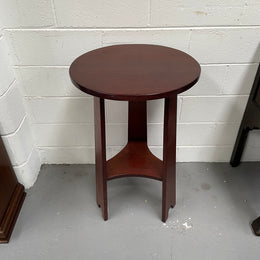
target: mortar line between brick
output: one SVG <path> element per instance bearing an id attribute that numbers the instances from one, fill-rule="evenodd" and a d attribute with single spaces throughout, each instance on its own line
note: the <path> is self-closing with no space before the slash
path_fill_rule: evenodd
<path id="1" fill-rule="evenodd" d="M 63 100 L 70 99 L 74 99 L 91 100 L 94 98 L 91 96 L 30 96 L 24 95 L 23 97 L 27 100 L 37 100 L 56 99 L 61 99 L 59 100 L 65 99 Z M 222 98 L 243 97 L 247 97 L 250 95 L 248 94 L 230 94 L 222 95 L 224 94 L 220 94 L 218 95 L 179 95 L 179 99 L 183 99 L 198 98 Z M 117 101 L 119 100 L 110 100 L 113 101 Z M 121 100 L 119 101 L 122 101 L 126 102 L 127 101 Z"/>
<path id="2" fill-rule="evenodd" d="M 232 62 L 230 63 L 200 63 L 201 66 L 216 66 L 239 65 L 258 65 L 258 62 Z M 40 67 L 45 68 L 68 68 L 71 66 L 69 65 L 25 65 L 21 64 L 23 65 L 13 65 L 13 68 L 28 68 L 36 68 Z"/>
<path id="3" fill-rule="evenodd" d="M 35 148 L 36 147 L 33 147 L 29 154 L 27 158 L 24 162 L 17 165 L 11 165 L 15 168 L 22 167 L 27 164 L 30 159 Z"/>
<path id="4" fill-rule="evenodd" d="M 94 122 L 92 123 L 86 123 L 82 122 L 74 123 L 68 122 L 66 123 L 32 123 L 32 126 L 94 126 Z M 240 124 L 239 122 L 235 123 L 237 122 L 177 122 L 177 125 L 238 125 Z M 129 124 L 126 122 L 119 122 L 117 123 L 106 123 L 107 126 L 116 126 L 123 125 L 121 126 L 126 126 Z M 155 126 L 153 125 L 163 126 L 163 122 L 148 122 L 147 125 L 148 125 Z"/>
<path id="5" fill-rule="evenodd" d="M 177 145 L 177 147 L 182 148 L 182 147 L 186 147 L 190 148 L 193 147 L 206 148 L 210 148 L 214 147 L 215 149 L 215 147 L 220 148 L 225 148 L 232 147 L 233 149 L 233 145 L 229 144 L 231 145 Z"/>
<path id="6" fill-rule="evenodd" d="M 23 97 L 27 100 L 40 99 L 40 100 L 53 99 L 80 99 L 91 100 L 94 98 L 91 96 L 28 96 L 24 95 Z"/>
<path id="7" fill-rule="evenodd" d="M 50 146 L 37 146 L 38 149 L 46 149 L 46 148 L 51 149 L 68 148 L 66 149 L 83 148 L 93 148 L 94 150 L 95 146 L 93 145 L 81 145 L 63 146 L 52 146 L 48 145 Z M 231 145 L 226 144 L 228 145 L 178 145 L 176 146 L 180 148 L 185 147 L 191 147 L 206 148 L 210 148 L 214 147 L 221 148 L 233 147 L 233 145 L 229 144 Z M 107 145 L 107 147 L 116 147 L 121 148 L 119 147 L 123 147 L 126 145 Z M 163 147 L 162 145 L 149 145 L 149 147 L 154 148 Z"/>
<path id="8" fill-rule="evenodd" d="M 55 27 L 57 27 L 57 20 L 55 7 L 54 2 L 54 0 L 51 0 L 52 11 L 54 20 Z"/>
<path id="9" fill-rule="evenodd" d="M 45 126 L 43 125 L 58 126 L 94 126 L 94 121 L 93 123 L 89 123 L 85 122 L 87 123 L 82 122 L 76 123 L 71 123 L 67 122 L 69 123 L 32 123 L 33 127 L 35 125 L 41 125 Z M 105 124 L 109 126 L 118 125 L 122 125 L 126 126 L 129 124 L 126 122 L 110 123 L 111 122 Z M 160 125 L 162 123 L 147 123 L 150 124 L 156 124 Z"/>
<path id="10" fill-rule="evenodd" d="M 179 113 L 177 113 L 177 118 L 181 118 L 181 116 L 183 108 L 183 100 L 182 96 L 177 96 L 177 104 L 179 101 Z"/>
<path id="11" fill-rule="evenodd" d="M 80 145 L 76 146 L 78 145 L 68 146 L 52 146 L 48 145 L 50 146 L 37 146 L 37 149 L 51 149 L 55 148 L 57 149 L 64 148 L 62 149 L 66 148 L 68 149 L 79 148 L 93 148 L 94 150 L 95 146 L 91 145 Z M 122 147 L 123 145 L 121 146 L 115 146 L 118 147 Z"/>
<path id="12" fill-rule="evenodd" d="M 221 95 L 225 95 L 225 93 L 224 93 L 226 88 L 229 86 L 227 86 L 228 82 L 228 78 L 229 70 L 230 65 L 226 65 L 225 67 L 224 76 L 223 84 L 221 88 L 220 93 Z"/>
<path id="13" fill-rule="evenodd" d="M 96 147 L 93 145 L 77 145 L 61 146 L 55 146 L 47 145 L 49 146 L 44 146 L 40 145 L 42 146 L 37 146 L 37 149 L 58 149 L 63 148 L 61 149 L 67 148 L 67 149 L 84 148 L 89 148 L 93 149 Z M 116 147 L 120 148 L 125 146 L 125 144 L 121 144 L 123 145 L 107 145 L 107 147 Z M 162 147 L 162 145 L 149 145 L 149 147 Z"/>
<path id="14" fill-rule="evenodd" d="M 26 28 L 6 28 L 3 30 L 10 31 L 60 31 L 97 31 L 106 30 L 117 31 L 124 30 L 122 31 L 129 30 L 159 30 L 180 29 L 230 29 L 247 29 L 260 28 L 260 25 L 224 25 L 222 26 L 218 25 L 216 26 L 174 26 L 154 27 L 94 27 L 96 28 L 90 27 L 77 27 L 73 28 L 69 27 L 44 28 L 39 28 L 35 27 L 31 28 L 30 27 Z"/>
<path id="15" fill-rule="evenodd" d="M 16 79 L 14 79 L 10 84 L 6 90 L 0 95 L 0 99 L 1 98 L 7 94 L 10 89 L 11 89 L 13 85 L 16 81 Z"/>
<path id="16" fill-rule="evenodd" d="M 40 99 L 38 100 L 55 99 L 86 99 L 91 100 L 94 98 L 91 96 L 30 96 L 24 95 L 24 98 L 27 100 L 35 100 Z M 220 94 L 218 95 L 179 95 L 179 98 L 183 99 L 194 98 L 222 98 L 239 97 L 247 97 L 250 95 L 248 94 L 230 94 L 222 95 L 224 94 Z M 118 101 L 116 100 L 111 100 L 114 101 Z M 121 100 L 119 101 L 123 101 L 125 100 Z"/>
<path id="17" fill-rule="evenodd" d="M 238 20 L 239 18 L 239 25 L 241 25 L 241 17 L 242 19 L 245 14 L 247 6 L 247 1 L 245 0 L 244 3 L 244 5 L 241 13 L 240 14 Z"/>
<path id="18" fill-rule="evenodd" d="M 257 65 L 260 63 L 256 62 L 232 62 L 230 63 L 200 63 L 200 65 L 205 66 L 220 66 L 235 65 Z"/>
<path id="19" fill-rule="evenodd" d="M 15 135 L 21 128 L 27 116 L 25 114 L 23 118 L 21 121 L 18 126 L 16 130 L 10 133 L 3 135 L 0 136 L 4 137 L 9 137 Z"/>
<path id="20" fill-rule="evenodd" d="M 104 41 L 105 33 L 102 29 L 101 34 L 101 47 L 104 47 Z"/>
<path id="21" fill-rule="evenodd" d="M 149 0 L 148 5 L 148 25 L 150 28 L 151 22 L 151 10 L 152 0 Z"/>
<path id="22" fill-rule="evenodd" d="M 188 38 L 189 36 L 188 41 L 188 47 L 187 48 L 188 52 L 190 52 L 191 42 L 192 33 L 192 29 L 190 29 L 189 34 Z"/>
<path id="23" fill-rule="evenodd" d="M 71 66 L 69 65 L 13 65 L 13 67 L 14 69 L 22 67 L 20 68 L 68 68 Z"/>
<path id="24" fill-rule="evenodd" d="M 235 97 L 247 97 L 250 95 L 248 94 L 220 94 L 218 95 L 181 95 L 178 97 L 185 98 L 183 99 L 188 98 L 217 98 L 222 97 L 220 98 Z"/>
<path id="25" fill-rule="evenodd" d="M 64 146 L 52 146 L 48 145 L 50 146 L 37 146 L 37 149 L 66 149 L 84 148 L 88 148 L 93 149 L 96 147 L 93 145 L 80 145 Z M 114 147 L 121 148 L 125 146 L 125 144 L 124 144 L 120 145 L 107 145 L 107 147 L 111 147 L 116 148 Z M 162 145 L 149 145 L 149 147 L 153 148 L 162 147 Z"/>

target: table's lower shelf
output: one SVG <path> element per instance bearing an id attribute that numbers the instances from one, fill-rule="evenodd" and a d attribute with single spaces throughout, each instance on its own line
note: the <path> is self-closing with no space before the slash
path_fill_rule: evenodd
<path id="1" fill-rule="evenodd" d="M 176 204 L 176 175 L 175 171 L 176 165 L 176 121 L 177 99 L 177 94 L 166 98 L 164 104 L 164 119 L 163 142 L 163 161 L 154 156 L 149 149 L 147 145 L 147 116 L 146 101 L 129 101 L 128 118 L 128 143 L 118 154 L 108 161 L 106 160 L 105 111 L 105 106 L 104 99 L 96 97 L 94 99 L 95 123 L 95 147 L 96 169 L 96 195 L 97 205 L 101 207 L 104 220 L 108 219 L 107 181 L 117 178 L 124 177 L 143 177 L 158 180 L 162 182 L 162 221 L 165 222 L 167 220 L 169 209 Z"/>
<path id="2" fill-rule="evenodd" d="M 108 160 L 106 165 L 107 169 L 107 178 L 108 180 L 121 177 L 127 177 L 131 176 L 142 177 L 150 178 L 158 180 L 162 180 L 163 162 L 152 154 L 149 149 L 146 142 L 142 141 L 129 141 L 125 147 L 115 156 L 109 160 Z"/>

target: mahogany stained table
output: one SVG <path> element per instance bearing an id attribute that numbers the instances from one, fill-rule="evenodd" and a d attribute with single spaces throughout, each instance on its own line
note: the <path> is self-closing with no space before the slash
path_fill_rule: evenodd
<path id="1" fill-rule="evenodd" d="M 200 74 L 200 66 L 197 61 L 187 54 L 178 50 L 162 46 L 141 44 L 127 44 L 125 45 L 118 45 L 101 48 L 84 54 L 76 59 L 70 67 L 70 76 L 74 85 L 84 92 L 94 96 L 95 134 L 96 174 L 96 194 L 97 204 L 101 207 L 104 220 L 108 220 L 107 203 L 107 181 L 115 178 L 129 176 L 137 176 L 150 178 L 162 181 L 162 222 L 167 221 L 169 208 L 174 207 L 176 200 L 176 177 L 175 173 L 176 163 L 176 122 L 177 94 L 190 88 L 197 82 Z M 104 99 L 120 100 L 129 101 L 128 126 L 128 143 L 118 154 L 109 160 L 106 159 L 105 116 L 105 108 Z M 154 156 L 150 151 L 147 145 L 147 129 L 146 100 L 165 98 L 164 115 L 163 161 Z"/>

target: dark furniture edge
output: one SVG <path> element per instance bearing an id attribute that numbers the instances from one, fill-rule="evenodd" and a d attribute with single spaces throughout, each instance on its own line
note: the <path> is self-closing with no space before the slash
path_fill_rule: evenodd
<path id="1" fill-rule="evenodd" d="M 18 183 L 17 184 L 11 198 L 8 206 L 0 224 L 0 243 L 8 243 L 12 233 L 14 227 L 18 216 L 25 198 L 26 194 L 24 190 L 24 186 L 22 184 Z"/>

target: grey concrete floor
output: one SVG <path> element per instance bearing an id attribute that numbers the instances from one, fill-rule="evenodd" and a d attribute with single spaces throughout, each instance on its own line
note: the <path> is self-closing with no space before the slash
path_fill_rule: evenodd
<path id="1" fill-rule="evenodd" d="M 244 163 L 235 169 L 224 163 L 178 163 L 177 168 L 177 206 L 170 211 L 168 220 L 165 224 L 161 222 L 161 182 L 142 178 L 124 178 L 111 181 L 108 186 L 109 210 L 109 220 L 105 222 L 101 217 L 101 210 L 97 207 L 95 199 L 95 186 L 94 165 L 49 165 L 43 166 L 36 184 L 27 192 L 27 196 L 9 244 L 0 244 L 0 260 L 7 260 L 17 259 L 21 260 L 50 259 L 139 259 L 143 260 L 150 259 L 222 259 L 242 259 L 260 259 L 260 237 L 254 236 L 250 227 L 250 222 L 260 214 L 260 163 Z"/>

